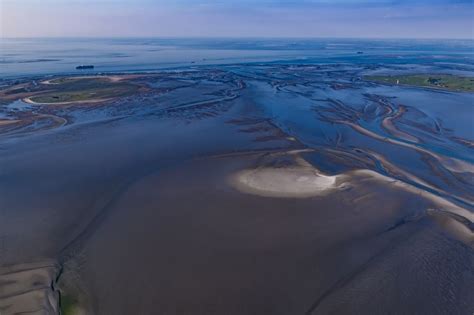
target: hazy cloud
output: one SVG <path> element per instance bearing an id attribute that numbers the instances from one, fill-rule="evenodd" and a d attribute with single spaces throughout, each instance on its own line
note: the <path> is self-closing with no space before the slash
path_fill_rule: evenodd
<path id="1" fill-rule="evenodd" d="M 10 37 L 59 36 L 209 36 L 316 37 L 394 37 L 473 38 L 474 5 L 472 0 L 333 0 L 243 0 L 237 1 L 223 0 L 39 0 L 0 0 L 0 34 Z"/>

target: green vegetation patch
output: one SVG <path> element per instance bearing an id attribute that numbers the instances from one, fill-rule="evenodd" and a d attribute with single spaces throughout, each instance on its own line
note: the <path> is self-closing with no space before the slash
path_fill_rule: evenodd
<path id="1" fill-rule="evenodd" d="M 67 295 L 61 295 L 61 301 L 60 306 L 62 315 L 75 315 L 78 309 L 78 301 L 71 297 Z"/>
<path id="2" fill-rule="evenodd" d="M 415 75 L 382 76 L 365 76 L 364 79 L 381 83 L 400 85 L 405 85 L 436 88 L 453 91 L 474 92 L 474 77 L 465 77 L 452 75 L 438 74 L 419 74 Z"/>
<path id="3" fill-rule="evenodd" d="M 126 82 L 113 82 L 105 78 L 63 78 L 54 80 L 55 85 L 49 85 L 48 87 L 49 91 L 30 98 L 33 102 L 50 104 L 59 103 L 84 101 L 93 100 L 100 100 L 126 96 L 131 95 L 137 92 L 139 88 L 137 85 Z"/>

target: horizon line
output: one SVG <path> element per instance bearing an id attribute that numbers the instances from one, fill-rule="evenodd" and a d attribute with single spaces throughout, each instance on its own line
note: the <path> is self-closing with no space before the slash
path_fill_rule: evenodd
<path id="1" fill-rule="evenodd" d="M 6 36 L 0 35 L 0 39 L 266 39 L 270 40 L 283 39 L 305 40 L 318 39 L 332 39 L 355 40 L 455 40 L 474 41 L 474 37 L 468 38 L 462 37 L 456 38 L 452 37 L 448 38 L 438 37 L 371 37 L 364 36 L 358 37 L 330 36 L 256 36 L 178 36 L 166 36 L 162 35 L 152 36 L 119 36 L 115 35 L 107 36 L 36 36 Z"/>

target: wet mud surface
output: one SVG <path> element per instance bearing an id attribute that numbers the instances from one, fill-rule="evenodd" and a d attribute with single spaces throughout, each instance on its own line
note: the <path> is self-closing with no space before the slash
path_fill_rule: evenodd
<path id="1" fill-rule="evenodd" d="M 0 97 L 0 298 L 0 314 L 18 313 L 18 302 L 39 314 L 55 313 L 59 300 L 74 301 L 74 314 L 418 314 L 472 314 L 474 307 L 474 128 L 474 94 L 384 85 L 363 80 L 363 76 L 382 69 L 356 65 L 289 65 L 255 64 L 206 67 L 125 77 L 120 81 L 138 87 L 138 93 L 95 102 L 74 102 L 66 104 L 28 104 L 23 101 L 52 78 L 37 78 L 23 82 L 9 82 Z M 23 272 L 25 264 L 35 265 L 34 271 Z M 34 292 L 35 302 L 22 292 Z M 247 176 L 236 185 L 238 174 Z"/>

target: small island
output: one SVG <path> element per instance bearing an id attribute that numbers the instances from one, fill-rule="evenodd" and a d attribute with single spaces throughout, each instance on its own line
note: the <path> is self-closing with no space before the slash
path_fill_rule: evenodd
<path id="1" fill-rule="evenodd" d="M 388 84 L 413 86 L 434 88 L 452 91 L 470 92 L 474 92 L 474 77 L 466 77 L 454 75 L 440 74 L 415 74 L 411 75 L 386 75 L 364 76 L 365 80 Z"/>
<path id="2" fill-rule="evenodd" d="M 129 82 L 127 76 L 92 76 L 90 77 L 64 77 L 42 82 L 40 86 L 36 88 L 34 92 L 24 98 L 24 102 L 35 104 L 55 104 L 88 103 L 95 103 L 135 94 L 139 90 L 140 86 Z"/>

